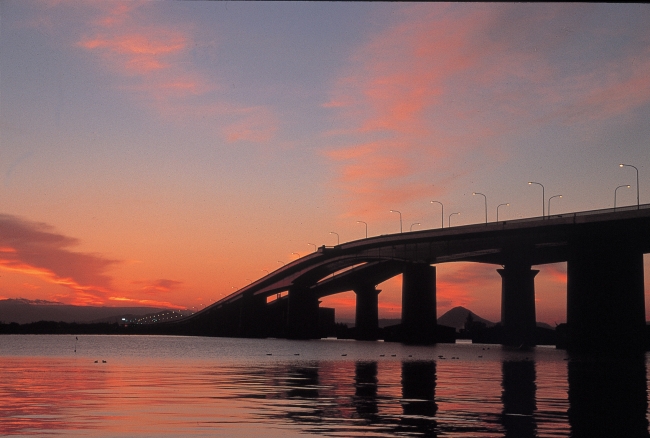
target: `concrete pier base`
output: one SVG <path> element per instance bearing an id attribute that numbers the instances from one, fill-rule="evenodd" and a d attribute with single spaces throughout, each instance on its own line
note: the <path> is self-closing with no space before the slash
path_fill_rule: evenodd
<path id="1" fill-rule="evenodd" d="M 504 331 L 503 344 L 513 346 L 535 346 L 536 317 L 535 308 L 535 295 L 534 278 L 539 271 L 531 269 L 531 265 L 524 263 L 506 263 L 503 269 L 496 270 L 502 277 L 501 323 Z"/>
<path id="2" fill-rule="evenodd" d="M 266 337 L 267 325 L 266 298 L 263 296 L 255 296 L 252 294 L 243 294 L 241 301 L 238 334 L 242 337 L 248 337 L 255 338 Z"/>
<path id="3" fill-rule="evenodd" d="M 403 274 L 402 299 L 402 342 L 412 344 L 431 344 L 436 342 L 436 336 L 437 317 L 436 310 L 436 268 L 424 263 L 406 264 Z"/>
<path id="4" fill-rule="evenodd" d="M 314 339 L 318 338 L 319 318 L 319 301 L 317 296 L 306 287 L 295 286 L 289 289 L 288 296 L 287 335 L 288 339 Z"/>
<path id="5" fill-rule="evenodd" d="M 356 297 L 355 332 L 355 340 L 378 340 L 378 294 L 381 292 L 372 284 L 365 284 L 354 289 Z"/>
<path id="6" fill-rule="evenodd" d="M 571 242 L 567 267 L 567 349 L 572 352 L 587 353 L 637 354 L 645 350 L 645 312 L 643 252 L 637 248 L 634 237 L 622 231 L 607 236 L 589 235 Z"/>

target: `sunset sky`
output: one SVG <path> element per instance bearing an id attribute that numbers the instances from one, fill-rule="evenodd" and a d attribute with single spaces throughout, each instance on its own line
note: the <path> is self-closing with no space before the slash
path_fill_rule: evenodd
<path id="1" fill-rule="evenodd" d="M 650 4 L 558 4 L 254 2 L 99 2 L 7 0 L 0 2 L 0 298 L 40 299 L 80 305 L 202 307 L 223 297 L 319 246 L 345 242 L 365 237 L 364 220 L 370 236 L 399 232 L 399 209 L 405 230 L 469 224 L 484 222 L 484 193 L 487 197 L 489 220 L 495 221 L 497 204 L 501 220 L 542 215 L 543 204 L 540 181 L 551 200 L 551 214 L 613 207 L 615 194 L 618 206 L 637 204 L 636 172 L 622 162 L 639 168 L 641 203 L 650 203 Z M 438 266 L 438 315 L 460 304 L 493 321 L 500 320 L 500 279 L 495 266 L 458 263 Z M 536 267 L 537 319 L 550 323 L 566 321 L 566 264 Z M 401 282 L 399 276 L 379 286 L 380 318 L 400 316 Z M 322 305 L 336 307 L 338 318 L 353 318 L 354 294 L 350 292 L 326 298 Z M 650 255 L 645 255 L 646 291 L 650 290 Z"/>

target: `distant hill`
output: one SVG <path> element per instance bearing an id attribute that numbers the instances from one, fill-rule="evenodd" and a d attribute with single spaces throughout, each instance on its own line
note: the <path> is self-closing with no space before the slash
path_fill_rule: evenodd
<path id="1" fill-rule="evenodd" d="M 77 306 L 41 300 L 34 301 L 25 299 L 8 299 L 0 301 L 0 322 L 7 323 L 15 322 L 21 324 L 42 321 L 89 323 L 102 321 L 109 322 L 117 321 L 123 317 L 136 315 L 138 316 L 166 311 L 170 309 L 147 307 L 108 307 L 86 306 Z"/>
<path id="2" fill-rule="evenodd" d="M 496 324 L 479 316 L 467 309 L 461 306 L 458 306 L 448 311 L 439 317 L 437 321 L 439 325 L 442 325 L 456 328 L 457 330 L 463 328 L 467 318 L 468 313 L 471 313 L 474 321 L 479 322 L 485 323 L 487 327 L 491 327 Z"/>

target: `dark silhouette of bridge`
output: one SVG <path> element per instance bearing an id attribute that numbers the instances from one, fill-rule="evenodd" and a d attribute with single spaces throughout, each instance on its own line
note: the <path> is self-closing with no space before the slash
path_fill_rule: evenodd
<path id="1" fill-rule="evenodd" d="M 645 312 L 643 254 L 650 252 L 650 204 L 639 206 L 583 212 L 378 236 L 320 248 L 315 252 L 290 263 L 183 320 L 170 323 L 202 335 L 256 337 L 285 337 L 295 339 L 318 338 L 319 298 L 342 292 L 354 291 L 356 295 L 356 339 L 378 339 L 378 284 L 399 274 L 403 274 L 401 335 L 403 342 L 423 344 L 436 342 L 436 264 L 457 261 L 495 264 L 502 279 L 501 321 L 506 345 L 533 345 L 536 324 L 534 279 L 538 271 L 531 266 L 567 261 L 567 349 L 574 351 L 642 351 L 645 347 Z"/>

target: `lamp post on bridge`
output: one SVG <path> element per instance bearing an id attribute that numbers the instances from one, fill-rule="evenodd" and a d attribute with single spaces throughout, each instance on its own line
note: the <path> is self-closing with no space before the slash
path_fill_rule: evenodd
<path id="1" fill-rule="evenodd" d="M 402 233 L 402 215 L 400 211 L 394 210 L 390 210 L 390 212 L 398 213 L 400 218 L 400 233 Z"/>
<path id="2" fill-rule="evenodd" d="M 442 203 L 438 201 L 432 200 L 434 201 L 429 201 L 432 203 L 436 203 L 441 205 L 441 228 L 444 228 L 444 207 Z"/>
<path id="3" fill-rule="evenodd" d="M 550 219 L 550 213 L 551 199 L 556 198 L 562 198 L 562 195 L 554 195 L 548 199 L 548 203 L 547 214 Z"/>
<path id="4" fill-rule="evenodd" d="M 413 230 L 413 226 L 418 225 L 418 226 L 422 224 L 419 223 L 413 223 L 412 225 L 411 223 L 410 229 L 411 233 Z"/>
<path id="5" fill-rule="evenodd" d="M 366 222 L 358 220 L 357 223 L 363 223 L 365 226 L 365 238 L 369 237 L 368 236 L 368 226 Z"/>
<path id="6" fill-rule="evenodd" d="M 496 215 L 496 220 L 498 223 L 499 213 L 499 208 L 502 206 L 508 206 L 511 204 L 507 203 L 502 203 L 504 204 L 500 204 L 497 206 Z"/>
<path id="7" fill-rule="evenodd" d="M 614 204 L 614 210 L 616 210 L 617 203 L 617 199 L 616 194 L 618 189 L 624 187 L 629 188 L 632 186 L 628 185 L 621 185 L 617 187 L 616 187 L 615 191 Z"/>
<path id="8" fill-rule="evenodd" d="M 450 227 L 451 216 L 456 215 L 460 215 L 460 212 L 454 212 L 456 213 L 452 213 L 449 215 L 448 222 L 448 227 Z"/>
<path id="9" fill-rule="evenodd" d="M 484 197 L 485 203 L 485 222 L 487 225 L 488 221 L 488 215 L 487 200 L 487 196 L 482 193 L 477 192 L 473 192 L 473 195 L 480 195 Z"/>
<path id="10" fill-rule="evenodd" d="M 337 247 L 340 243 L 340 238 L 338 233 L 334 232 L 330 232 L 329 234 L 333 234 L 337 236 Z"/>
<path id="11" fill-rule="evenodd" d="M 316 244 L 310 243 L 306 243 L 309 245 L 315 246 L 314 247 L 314 252 L 318 251 L 317 250 L 317 248 Z"/>
<path id="12" fill-rule="evenodd" d="M 542 187 L 542 199 L 543 213 L 542 218 L 546 217 L 545 216 L 545 203 L 544 186 L 540 183 L 532 181 L 529 181 L 528 184 L 530 185 L 534 184 L 538 185 Z"/>
<path id="13" fill-rule="evenodd" d="M 292 255 L 296 255 L 298 259 L 299 257 L 300 259 L 300 255 L 298 253 L 294 252 L 292 252 Z"/>
<path id="14" fill-rule="evenodd" d="M 636 172 L 637 192 L 637 209 L 641 208 L 640 207 L 639 188 L 639 175 L 638 168 L 635 167 L 635 166 L 627 164 L 619 164 L 619 167 L 630 167 L 634 168 Z"/>

